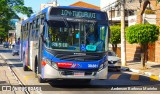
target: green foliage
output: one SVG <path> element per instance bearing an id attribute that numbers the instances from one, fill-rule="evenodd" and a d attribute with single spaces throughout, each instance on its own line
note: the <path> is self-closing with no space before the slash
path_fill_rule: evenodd
<path id="1" fill-rule="evenodd" d="M 111 35 L 110 39 L 110 43 L 113 44 L 117 44 L 121 42 L 121 27 L 119 26 L 110 26 Z"/>
<path id="2" fill-rule="evenodd" d="M 137 25 L 133 25 L 128 28 L 126 34 L 126 38 L 128 42 L 132 44 L 134 43 L 138 43 L 143 45 L 144 44 L 152 43 L 156 41 L 157 40 L 158 40 L 159 33 L 159 29 L 156 25 L 148 24 L 135 24 Z"/>
<path id="3" fill-rule="evenodd" d="M 4 31 L 1 27 L 0 29 L 0 38 L 6 38 L 7 37 L 7 33 L 5 32 Z"/>
<path id="4" fill-rule="evenodd" d="M 8 30 L 12 29 L 11 28 L 11 26 L 9 24 L 10 20 L 14 18 L 15 17 L 17 17 L 17 13 L 20 13 L 25 14 L 29 17 L 33 12 L 31 8 L 29 7 L 24 6 L 24 0 L 0 0 L 0 24 L 1 28 L 5 28 L 4 29 L 2 33 L 2 31 L 0 31 L 1 32 L 1 36 L 5 36 L 5 34 L 3 32 L 8 32 Z"/>
<path id="5" fill-rule="evenodd" d="M 30 16 L 33 12 L 31 8 L 29 7 L 24 6 L 24 0 L 0 0 L 0 15 L 1 19 L 0 17 L 1 20 L 6 19 L 10 19 L 18 13 L 27 14 L 25 15 Z"/>

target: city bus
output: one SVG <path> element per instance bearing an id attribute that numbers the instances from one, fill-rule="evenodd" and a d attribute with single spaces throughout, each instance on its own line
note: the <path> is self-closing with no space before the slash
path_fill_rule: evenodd
<path id="1" fill-rule="evenodd" d="M 108 62 L 107 58 L 109 31 L 109 26 L 108 17 L 106 13 L 98 10 L 86 8 L 77 7 L 69 6 L 59 6 L 57 7 L 48 7 L 42 10 L 36 14 L 27 19 L 22 22 L 21 41 L 21 53 L 24 71 L 31 70 L 35 73 L 40 83 L 45 82 L 45 80 L 54 79 L 75 79 L 84 80 L 88 82 L 93 79 L 106 79 L 108 72 Z"/>

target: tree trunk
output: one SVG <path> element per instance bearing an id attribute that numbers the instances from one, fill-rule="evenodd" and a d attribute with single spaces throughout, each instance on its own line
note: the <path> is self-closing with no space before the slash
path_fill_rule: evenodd
<path id="1" fill-rule="evenodd" d="M 145 44 L 141 44 L 141 59 L 142 69 L 146 69 L 146 65 L 145 64 L 147 61 L 147 54 L 148 44 L 147 43 Z"/>
<path id="2" fill-rule="evenodd" d="M 117 55 L 117 44 L 112 44 L 112 49 Z"/>

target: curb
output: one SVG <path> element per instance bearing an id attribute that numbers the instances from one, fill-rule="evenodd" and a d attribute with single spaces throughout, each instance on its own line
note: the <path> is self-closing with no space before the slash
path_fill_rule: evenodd
<path id="1" fill-rule="evenodd" d="M 131 72 L 135 72 L 138 73 L 143 74 L 149 77 L 154 76 L 158 77 L 158 81 L 160 81 L 160 75 L 154 75 L 153 73 L 149 72 L 142 72 L 141 70 L 133 69 L 129 68 L 129 69 Z"/>
<path id="2" fill-rule="evenodd" d="M 19 79 L 24 85 L 28 85 L 27 81 L 26 81 L 22 79 L 21 80 L 21 76 L 23 78 L 26 76 L 23 74 L 18 75 L 20 76 Z M 5 62 L 7 62 L 7 64 L 13 64 L 12 61 L 9 60 Z M 0 53 L 0 54 L 5 60 L 7 57 L 2 55 L 2 53 Z M 43 94 L 39 91 L 36 91 L 36 94 Z M 14 73 L 16 71 L 18 73 L 17 71 L 18 71 L 20 70 L 16 68 L 16 70 L 14 70 Z M 12 67 L 17 67 L 13 65 L 12 65 Z M 17 79 L 17 78 L 16 77 L 16 79 Z M 32 94 L 32 93 L 31 92 L 31 94 Z M 17 74 L 16 74 L 16 75 L 17 75 Z"/>

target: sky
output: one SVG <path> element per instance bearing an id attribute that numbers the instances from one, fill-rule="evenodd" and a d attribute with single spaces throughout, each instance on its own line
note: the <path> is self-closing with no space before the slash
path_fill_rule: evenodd
<path id="1" fill-rule="evenodd" d="M 25 6 L 30 7 L 32 7 L 33 11 L 33 12 L 37 13 L 36 12 L 40 11 L 40 4 L 44 4 L 48 2 L 55 1 L 53 0 L 24 0 Z M 60 4 L 60 6 L 67 6 L 74 3 L 78 1 L 82 1 L 98 6 L 100 6 L 100 0 L 57 0 L 58 4 Z M 21 17 L 26 17 L 24 15 L 20 14 L 18 15 Z"/>

